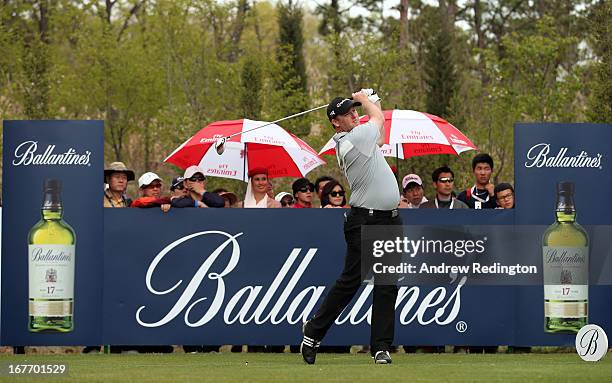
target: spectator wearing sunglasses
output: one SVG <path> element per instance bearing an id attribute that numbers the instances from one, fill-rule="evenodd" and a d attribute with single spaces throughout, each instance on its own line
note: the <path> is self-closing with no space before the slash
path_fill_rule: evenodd
<path id="1" fill-rule="evenodd" d="M 327 182 L 323 188 L 321 195 L 321 206 L 325 208 L 348 208 L 345 194 L 345 190 L 341 184 L 335 180 L 330 180 L 332 181 Z"/>
<path id="2" fill-rule="evenodd" d="M 249 171 L 248 175 L 249 179 L 243 205 L 246 208 L 280 208 L 281 204 L 268 194 L 271 190 L 271 184 L 268 178 L 268 170 L 265 168 L 256 168 Z"/>
<path id="3" fill-rule="evenodd" d="M 436 194 L 433 200 L 424 203 L 420 205 L 420 208 L 449 209 L 467 209 L 468 207 L 465 203 L 457 199 L 453 196 L 454 180 L 454 173 L 449 167 L 445 166 L 436 169 L 432 174 L 433 187 L 436 191 Z"/>
<path id="4" fill-rule="evenodd" d="M 314 184 L 315 186 L 315 190 L 317 194 L 319 201 L 322 201 L 322 197 L 323 189 L 326 184 L 334 179 L 333 177 L 325 175 L 322 176 L 318 178 L 317 178 Z M 323 203 L 321 203 L 321 207 L 324 207 Z"/>
<path id="5" fill-rule="evenodd" d="M 279 202 L 280 203 L 282 208 L 293 208 L 295 201 L 294 197 L 289 193 L 287 192 L 280 192 L 275 196 L 275 200 Z"/>
<path id="6" fill-rule="evenodd" d="M 183 183 L 184 179 L 183 176 L 178 176 L 173 178 L 170 188 L 171 194 L 170 198 L 173 200 L 178 198 L 182 198 L 188 196 L 188 192 Z"/>
<path id="7" fill-rule="evenodd" d="M 294 208 L 312 208 L 312 203 L 313 193 L 315 189 L 313 183 L 306 178 L 298 178 L 292 185 L 292 189 L 295 200 Z"/>
<path id="8" fill-rule="evenodd" d="M 167 212 L 170 208 L 170 197 L 162 197 L 161 188 L 162 190 L 162 180 L 158 175 L 152 172 L 145 172 L 138 180 L 140 197 L 132 202 L 131 207 L 140 208 L 160 207 L 163 212 Z"/>
<path id="9" fill-rule="evenodd" d="M 187 196 L 172 200 L 172 206 L 177 207 L 199 207 L 203 208 L 207 207 L 218 208 L 223 208 L 225 205 L 225 200 L 220 196 L 218 194 L 206 191 L 206 177 L 202 169 L 195 165 L 192 165 L 185 170 L 183 184 L 187 191 Z"/>

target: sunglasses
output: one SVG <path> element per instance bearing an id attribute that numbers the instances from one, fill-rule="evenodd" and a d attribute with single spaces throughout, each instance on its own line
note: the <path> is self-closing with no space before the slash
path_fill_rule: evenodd
<path id="1" fill-rule="evenodd" d="M 198 176 L 193 176 L 187 179 L 190 181 L 193 182 L 202 182 L 206 180 L 206 177 Z"/>
<path id="2" fill-rule="evenodd" d="M 151 188 L 149 189 L 156 188 L 160 188 L 162 187 L 161 183 L 153 183 L 148 185 L 147 184 L 146 188 Z"/>
<path id="3" fill-rule="evenodd" d="M 294 205 L 295 202 L 294 199 L 288 199 L 286 200 L 281 200 L 281 204 L 284 208 L 284 206 L 289 206 Z"/>
<path id="4" fill-rule="evenodd" d="M 440 178 L 439 177 L 438 182 L 445 183 L 450 183 L 454 182 L 454 178 L 446 177 L 442 177 L 444 178 Z"/>
<path id="5" fill-rule="evenodd" d="M 185 188 L 185 187 L 182 183 L 174 187 L 174 190 L 184 190 Z"/>
<path id="6" fill-rule="evenodd" d="M 313 192 L 313 188 L 309 187 L 304 187 L 300 189 L 299 188 L 298 192 L 306 193 L 307 192 Z"/>
<path id="7" fill-rule="evenodd" d="M 331 193 L 330 191 L 330 196 L 335 197 L 339 197 L 337 196 L 344 197 L 345 195 L 345 191 L 332 191 Z"/>

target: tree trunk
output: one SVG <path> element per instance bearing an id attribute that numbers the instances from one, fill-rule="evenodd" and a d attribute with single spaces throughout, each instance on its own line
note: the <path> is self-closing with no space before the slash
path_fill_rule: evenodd
<path id="1" fill-rule="evenodd" d="M 401 50 L 405 49 L 408 44 L 408 18 L 409 0 L 400 0 L 399 13 L 400 11 L 400 33 L 398 47 Z"/>
<path id="2" fill-rule="evenodd" d="M 227 60 L 232 63 L 236 61 L 239 54 L 239 45 L 242 33 L 244 29 L 245 23 L 246 14 L 249 8 L 248 1 L 246 0 L 239 0 L 236 18 L 234 22 L 234 26 L 231 37 L 231 45 Z"/>

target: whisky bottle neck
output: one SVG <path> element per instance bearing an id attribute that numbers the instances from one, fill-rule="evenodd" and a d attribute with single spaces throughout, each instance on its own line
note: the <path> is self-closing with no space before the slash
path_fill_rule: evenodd
<path id="1" fill-rule="evenodd" d="M 57 190 L 47 190 L 44 195 L 44 200 L 41 211 L 42 217 L 45 220 L 61 220 L 63 213 L 63 211 L 60 194 Z"/>
<path id="2" fill-rule="evenodd" d="M 559 194 L 557 198 L 556 218 L 557 222 L 566 223 L 576 222 L 576 211 L 573 198 L 573 195 Z"/>

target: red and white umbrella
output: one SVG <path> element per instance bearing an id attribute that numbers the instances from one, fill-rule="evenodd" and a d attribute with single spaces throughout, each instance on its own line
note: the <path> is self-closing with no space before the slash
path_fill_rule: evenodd
<path id="1" fill-rule="evenodd" d="M 387 110 L 383 112 L 385 119 L 384 125 L 385 131 L 385 144 L 379 148 L 384 156 L 395 157 L 403 159 L 418 156 L 437 154 L 452 154 L 456 155 L 469 150 L 477 150 L 476 146 L 461 132 L 451 124 L 443 119 L 434 115 L 410 110 Z M 335 143 L 332 137 L 319 152 L 320 155 L 335 154 Z M 368 116 L 364 116 L 359 120 L 363 123 L 368 121 Z"/>
<path id="2" fill-rule="evenodd" d="M 268 169 L 270 178 L 291 177 L 303 177 L 313 169 L 326 163 L 311 147 L 299 138 L 275 124 L 271 124 L 250 132 L 245 131 L 267 124 L 267 122 L 242 119 L 241 120 L 219 121 L 206 126 L 172 152 L 164 161 L 184 169 L 192 165 L 198 165 L 204 170 L 206 175 L 241 180 L 247 180 L 248 170 L 264 167 Z M 239 134 L 228 139 L 225 144 L 225 150 L 222 155 L 217 153 L 214 146 L 216 140 L 237 133 Z"/>

